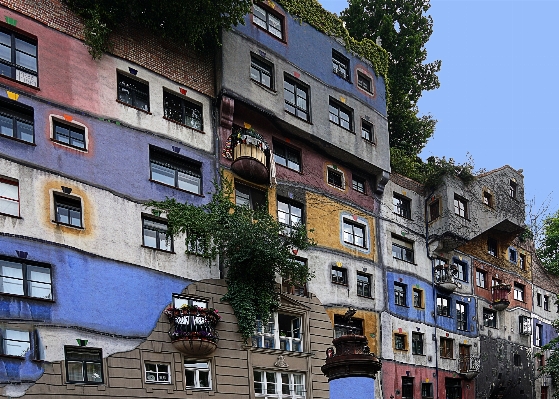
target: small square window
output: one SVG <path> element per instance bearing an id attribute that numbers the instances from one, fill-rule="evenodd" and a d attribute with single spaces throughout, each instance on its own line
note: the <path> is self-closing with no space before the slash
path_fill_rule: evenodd
<path id="1" fill-rule="evenodd" d="M 357 275 L 357 294 L 358 296 L 367 297 L 371 297 L 371 276 L 369 275 L 358 272 Z"/>
<path id="2" fill-rule="evenodd" d="M 413 288 L 413 305 L 414 307 L 423 309 L 424 307 L 424 301 L 423 297 L 424 291 L 420 289 L 416 288 Z"/>
<path id="3" fill-rule="evenodd" d="M 517 195 L 517 184 L 515 181 L 511 180 L 510 179 L 509 186 L 509 196 L 514 199 L 516 199 Z"/>
<path id="4" fill-rule="evenodd" d="M 392 252 L 393 258 L 399 259 L 410 263 L 414 263 L 414 256 L 413 243 L 402 239 L 393 235 L 392 238 Z"/>
<path id="5" fill-rule="evenodd" d="M 394 296 L 395 304 L 399 306 L 407 306 L 407 285 L 395 282 L 394 283 Z"/>
<path id="6" fill-rule="evenodd" d="M 264 208 L 266 205 L 266 194 L 264 191 L 235 182 L 235 202 L 237 206 L 246 206 L 254 210 L 258 208 Z"/>
<path id="7" fill-rule="evenodd" d="M 476 285 L 481 288 L 487 288 L 487 274 L 485 271 L 478 269 L 476 271 Z"/>
<path id="8" fill-rule="evenodd" d="M 292 227 L 296 226 L 302 223 L 302 205 L 289 200 L 278 199 L 277 203 L 278 213 L 278 222 L 284 226 L 283 232 L 288 235 L 291 231 Z"/>
<path id="9" fill-rule="evenodd" d="M 8 179 L 0 177 L 0 214 L 1 214 L 19 217 L 20 215 L 19 185 L 17 180 Z"/>
<path id="10" fill-rule="evenodd" d="M 525 286 L 521 284 L 515 282 L 514 285 L 514 299 L 523 302 L 525 297 Z"/>
<path id="11" fill-rule="evenodd" d="M 173 252 L 173 240 L 171 236 L 168 236 L 167 231 L 168 230 L 166 220 L 144 216 L 142 217 L 143 233 L 143 246 L 170 252 Z"/>
<path id="12" fill-rule="evenodd" d="M 436 301 L 437 309 L 437 315 L 448 317 L 451 317 L 450 300 L 449 298 L 443 296 L 437 295 Z"/>
<path id="13" fill-rule="evenodd" d="M 343 238 L 345 243 L 363 248 L 367 248 L 366 231 L 366 227 L 360 224 L 356 223 L 351 220 L 343 218 Z"/>
<path id="14" fill-rule="evenodd" d="M 443 358 L 453 358 L 453 350 L 454 340 L 452 339 L 440 337 L 440 357 Z"/>
<path id="15" fill-rule="evenodd" d="M 357 84 L 358 82 L 358 87 L 367 92 L 371 94 L 373 94 L 372 88 L 372 84 L 371 79 L 360 72 L 357 72 L 358 79 Z"/>
<path id="16" fill-rule="evenodd" d="M 149 85 L 147 82 L 136 79 L 117 71 L 117 97 L 119 101 L 146 112 L 149 112 Z"/>
<path id="17" fill-rule="evenodd" d="M 60 143 L 82 150 L 86 150 L 85 129 L 81 126 L 73 124 L 69 124 L 53 119 L 53 140 Z"/>
<path id="18" fill-rule="evenodd" d="M 251 58 L 250 75 L 252 80 L 270 89 L 273 89 L 274 83 L 273 65 L 252 54 L 251 53 Z"/>
<path id="19" fill-rule="evenodd" d="M 495 311 L 489 309 L 483 308 L 483 325 L 486 327 L 496 328 L 497 326 L 497 315 Z"/>
<path id="20" fill-rule="evenodd" d="M 211 376 L 210 361 L 203 361 L 199 362 L 195 361 L 186 361 L 184 365 L 185 369 L 185 387 L 187 390 L 198 389 L 202 389 L 209 390 L 212 388 L 211 381 Z"/>
<path id="21" fill-rule="evenodd" d="M 353 110 L 350 108 L 330 98 L 329 109 L 329 120 L 335 124 L 349 131 L 353 131 Z"/>
<path id="22" fill-rule="evenodd" d="M 163 92 L 163 96 L 164 118 L 200 131 L 203 131 L 203 109 L 202 105 L 197 104 L 165 90 Z"/>
<path id="23" fill-rule="evenodd" d="M 0 31 L 0 74 L 25 84 L 33 86 L 38 86 L 37 51 L 37 40 L 13 32 L 2 28 Z"/>
<path id="24" fill-rule="evenodd" d="M 352 188 L 357 191 L 361 193 L 365 194 L 365 179 L 362 178 L 354 175 L 352 175 Z"/>
<path id="25" fill-rule="evenodd" d="M 332 283 L 338 284 L 347 285 L 347 269 L 340 267 L 332 266 L 331 275 Z"/>
<path id="26" fill-rule="evenodd" d="M 22 331 L 14 329 L 7 328 L 1 330 L 2 338 L 2 349 L 1 354 L 9 356 L 20 357 L 25 357 L 27 352 L 29 352 L 31 348 L 30 331 Z"/>
<path id="27" fill-rule="evenodd" d="M 82 220 L 82 208 L 81 199 L 77 197 L 63 195 L 58 193 L 54 193 L 55 222 L 61 224 L 81 228 L 83 227 Z"/>
<path id="28" fill-rule="evenodd" d="M 374 142 L 374 130 L 373 125 L 366 122 L 362 120 L 361 130 L 362 136 L 362 138 L 370 142 Z"/>
<path id="29" fill-rule="evenodd" d="M 33 108 L 19 103 L 15 101 L 0 99 L 0 135 L 12 138 L 30 143 L 34 143 L 34 112 Z M 2 47 L 2 45 L 0 41 L 0 51 Z M 1 58 L 0 56 L 0 68 L 1 66 Z"/>
<path id="30" fill-rule="evenodd" d="M 363 335 L 363 319 L 352 318 L 348 320 L 342 315 L 335 314 L 334 317 L 334 337 L 337 338 L 344 335 Z"/>
<path id="31" fill-rule="evenodd" d="M 454 208 L 455 214 L 463 218 L 468 218 L 468 213 L 467 200 L 455 194 L 454 197 Z"/>
<path id="32" fill-rule="evenodd" d="M 284 92 L 285 110 L 289 113 L 305 121 L 309 121 L 308 95 L 309 89 L 300 82 L 289 78 L 285 75 L 284 82 Z"/>
<path id="33" fill-rule="evenodd" d="M 102 356 L 101 349 L 95 348 L 73 347 L 65 347 L 65 358 L 67 382 L 72 383 L 101 384 L 103 383 L 103 377 Z"/>
<path id="34" fill-rule="evenodd" d="M 167 384 L 171 383 L 171 379 L 170 364 L 151 363 L 147 362 L 145 364 L 145 383 L 162 383 Z"/>
<path id="35" fill-rule="evenodd" d="M 0 258 L 0 293 L 46 299 L 52 299 L 52 291 L 51 270 L 49 265 L 32 263 L 27 261 L 22 262 L 19 258 Z"/>
<path id="36" fill-rule="evenodd" d="M 406 336 L 401 334 L 395 334 L 394 337 L 395 345 L 395 349 L 398 350 L 407 350 L 406 347 Z"/>
<path id="37" fill-rule="evenodd" d="M 544 294 L 543 301 L 543 307 L 545 311 L 549 311 L 549 302 L 550 304 L 549 296 L 545 295 Z"/>
<path id="38" fill-rule="evenodd" d="M 277 164 L 284 166 L 295 171 L 300 172 L 301 170 L 301 155 L 299 151 L 280 143 L 274 141 L 273 147 L 274 151 L 274 159 Z"/>
<path id="39" fill-rule="evenodd" d="M 393 196 L 394 213 L 411 220 L 411 201 L 410 199 L 394 193 Z"/>
<path id="40" fill-rule="evenodd" d="M 344 189 L 345 184 L 344 179 L 343 173 L 337 170 L 335 170 L 329 167 L 327 170 L 327 180 L 329 185 L 342 189 Z"/>
<path id="41" fill-rule="evenodd" d="M 258 5 L 254 4 L 253 7 L 253 23 L 274 36 L 279 39 L 283 39 L 283 19 L 275 14 L 271 13 L 266 9 Z"/>
<path id="42" fill-rule="evenodd" d="M 202 194 L 202 183 L 201 164 L 195 161 L 189 159 L 161 149 L 156 147 L 150 146 L 150 179 L 157 182 L 196 194 Z"/>
<path id="43" fill-rule="evenodd" d="M 497 241 L 493 238 L 488 238 L 487 243 L 487 248 L 489 255 L 496 257 L 497 257 L 498 251 L 498 245 Z"/>
<path id="44" fill-rule="evenodd" d="M 423 348 L 424 334 L 422 333 L 416 332 L 412 332 L 412 354 L 419 355 L 424 355 Z"/>
<path id="45" fill-rule="evenodd" d="M 349 59 L 338 52 L 332 49 L 332 55 L 333 73 L 345 80 L 350 80 L 350 66 Z"/>
<path id="46" fill-rule="evenodd" d="M 430 219 L 428 220 L 433 221 L 440 217 L 440 201 L 437 199 L 429 204 L 429 213 Z"/>
<path id="47" fill-rule="evenodd" d="M 485 191 L 483 193 L 483 203 L 488 206 L 491 207 L 493 207 L 493 197 L 489 192 Z"/>

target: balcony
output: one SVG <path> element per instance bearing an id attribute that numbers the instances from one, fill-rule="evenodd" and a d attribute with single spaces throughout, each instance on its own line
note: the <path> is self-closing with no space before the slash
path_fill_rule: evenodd
<path id="1" fill-rule="evenodd" d="M 201 357 L 209 355 L 216 350 L 219 337 L 215 327 L 221 318 L 217 310 L 198 307 L 194 306 L 185 305 L 180 308 L 169 307 L 165 311 L 170 323 L 169 336 L 174 347 L 179 351 L 187 355 L 195 357 Z"/>
<path id="2" fill-rule="evenodd" d="M 466 379 L 470 380 L 474 378 L 479 374 L 481 365 L 479 356 L 461 355 L 458 359 L 458 374 L 463 375 Z"/>
<path id="3" fill-rule="evenodd" d="M 261 135 L 251 128 L 242 128 L 238 127 L 234 129 L 231 139 L 229 154 L 232 160 L 231 169 L 240 176 L 254 183 L 261 184 L 268 183 L 269 179 L 270 150 L 266 142 Z"/>
<path id="4" fill-rule="evenodd" d="M 456 265 L 451 265 L 446 264 L 442 265 L 435 265 L 435 284 L 441 289 L 448 292 L 452 292 L 459 288 L 460 284 L 457 280 L 458 273 L 458 269 Z"/>
<path id="5" fill-rule="evenodd" d="M 508 299 L 508 295 L 511 290 L 511 286 L 507 284 L 500 284 L 492 287 L 492 305 L 495 310 L 500 311 L 505 310 L 509 306 L 510 302 Z"/>

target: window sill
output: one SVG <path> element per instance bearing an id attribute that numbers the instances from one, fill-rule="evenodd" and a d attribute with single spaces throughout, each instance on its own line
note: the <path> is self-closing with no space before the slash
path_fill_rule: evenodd
<path id="1" fill-rule="evenodd" d="M 461 219 L 465 220 L 469 222 L 471 221 L 469 218 L 461 216 L 457 214 L 454 215 L 458 217 Z"/>
<path id="2" fill-rule="evenodd" d="M 37 86 L 30 85 L 19 81 L 13 78 L 4 75 L 0 75 L 0 82 L 6 81 L 5 83 L 7 84 L 11 84 L 16 83 L 14 84 L 20 85 L 25 89 L 32 89 L 36 91 L 40 91 L 40 88 Z"/>
<path id="3" fill-rule="evenodd" d="M 206 197 L 202 194 L 201 194 L 189 191 L 179 188 L 175 186 L 169 185 L 165 183 L 160 182 L 152 179 L 149 179 L 149 181 L 166 187 L 172 188 L 179 191 L 187 193 L 203 198 Z"/>
<path id="4" fill-rule="evenodd" d="M 347 283 L 343 283 L 333 282 L 332 280 L 332 284 L 334 284 L 340 286 L 348 287 L 348 284 Z"/>
<path id="5" fill-rule="evenodd" d="M 413 306 L 414 309 L 421 310 L 425 310 L 425 307 L 421 307 Z"/>
<path id="6" fill-rule="evenodd" d="M 205 132 L 201 130 L 195 128 L 177 121 L 171 119 L 164 116 L 162 118 L 167 121 L 174 123 L 180 126 L 185 127 L 199 133 L 204 134 L 205 134 Z"/>
<path id="7" fill-rule="evenodd" d="M 153 381 L 144 381 L 144 383 L 149 385 L 153 385 L 160 386 L 158 385 L 167 386 L 172 385 L 172 382 L 170 381 L 165 382 Z"/>
<path id="8" fill-rule="evenodd" d="M 53 220 L 52 221 L 52 222 L 59 226 L 62 226 L 76 229 L 81 230 L 85 230 L 85 228 L 81 226 L 77 226 L 60 222 Z"/>
<path id="9" fill-rule="evenodd" d="M 99 386 L 101 386 L 105 384 L 104 382 L 93 382 L 75 381 L 66 381 L 66 384 L 74 386 L 79 385 Z"/>
<path id="10" fill-rule="evenodd" d="M 141 247 L 148 249 L 154 250 L 156 251 L 165 253 L 170 254 L 175 254 L 177 253 L 173 251 L 169 251 L 158 248 L 147 246 L 146 246 L 142 244 Z"/>
<path id="11" fill-rule="evenodd" d="M 336 186 L 329 183 L 327 183 L 328 186 L 334 188 L 343 192 L 345 192 L 345 188 L 343 187 Z"/>
<path id="12" fill-rule="evenodd" d="M 354 131 L 350 129 L 345 128 L 342 126 L 330 120 L 330 123 L 346 131 L 355 135 L 355 131 Z"/>
<path id="13" fill-rule="evenodd" d="M 363 250 L 368 250 L 368 248 L 363 246 L 356 245 L 352 243 L 344 241 L 344 244 L 346 244 L 352 247 L 353 247 Z"/>
<path id="14" fill-rule="evenodd" d="M 364 141 L 368 144 L 374 146 L 376 146 L 376 143 L 373 141 L 366 139 L 362 137 L 363 142 Z"/>
<path id="15" fill-rule="evenodd" d="M 412 353 L 412 355 L 417 356 L 421 356 L 425 357 L 426 355 L 423 353 Z"/>
<path id="16" fill-rule="evenodd" d="M 453 357 L 446 357 L 440 356 L 441 359 L 454 360 L 456 359 Z"/>
<path id="17" fill-rule="evenodd" d="M 362 191 L 352 188 L 352 191 L 354 191 L 366 196 L 367 196 L 367 193 L 363 191 Z"/>
<path id="18" fill-rule="evenodd" d="M 251 81 L 258 86 L 264 89 L 272 94 L 277 94 L 277 92 L 276 90 L 261 83 L 251 78 Z"/>
<path id="19" fill-rule="evenodd" d="M 187 387 L 186 386 L 185 391 L 204 391 L 209 392 L 207 391 L 212 391 L 212 388 L 201 388 L 191 387 Z"/>
<path id="20" fill-rule="evenodd" d="M 405 308 L 409 308 L 409 306 L 408 306 L 404 304 L 405 305 L 401 304 L 395 303 L 396 306 L 399 306 Z"/>
<path id="21" fill-rule="evenodd" d="M 131 108 L 142 112 L 149 115 L 152 115 L 152 113 L 150 112 L 130 104 L 117 99 L 115 101 L 118 103 Z"/>
<path id="22" fill-rule="evenodd" d="M 410 350 L 406 349 L 400 349 L 394 348 L 394 351 L 397 352 L 404 352 L 406 353 Z"/>
<path id="23" fill-rule="evenodd" d="M 281 167 L 293 172 L 297 173 L 301 175 L 303 175 L 303 172 L 290 168 L 284 165 L 280 164 L 276 162 L 276 168 L 277 166 L 281 166 Z"/>
<path id="24" fill-rule="evenodd" d="M 87 153 L 88 152 L 87 148 L 83 149 L 79 147 L 73 146 L 69 144 L 51 138 L 51 141 L 56 144 L 70 149 L 76 150 L 83 153 Z"/>
<path id="25" fill-rule="evenodd" d="M 285 113 L 292 116 L 297 119 L 307 123 L 308 124 L 312 125 L 311 121 L 307 118 L 308 119 L 304 119 L 284 109 Z"/>
<path id="26" fill-rule="evenodd" d="M 0 354 L 0 358 L 12 359 L 17 360 L 25 360 L 25 356 L 19 356 L 3 354 Z"/>
<path id="27" fill-rule="evenodd" d="M 399 260 L 409 264 L 411 264 L 416 266 L 418 264 L 413 263 L 415 262 L 406 261 L 406 260 L 394 257 L 392 258 L 398 260 Z"/>
<path id="28" fill-rule="evenodd" d="M 0 212 L 0 216 L 6 216 L 11 217 L 17 219 L 24 219 L 20 216 L 18 216 L 10 214 Z"/>
<path id="29" fill-rule="evenodd" d="M 450 315 L 437 314 L 437 316 L 445 317 L 451 319 L 452 319 L 454 318 Z"/>
<path id="30" fill-rule="evenodd" d="M 358 297 L 368 299 L 374 300 L 375 298 L 371 296 L 368 296 L 357 294 Z"/>
<path id="31" fill-rule="evenodd" d="M 22 143 L 33 146 L 37 146 L 36 145 L 34 142 L 30 142 L 17 138 L 1 134 L 0 133 L 0 137 L 6 138 L 14 141 Z"/>
<path id="32" fill-rule="evenodd" d="M 287 355 L 293 357 L 310 357 L 315 354 L 311 352 L 306 352 L 288 351 L 280 349 L 267 348 L 253 347 L 255 346 L 245 345 L 243 348 L 249 351 L 260 353 L 271 354 L 279 355 L 279 354 L 283 355 Z"/>
<path id="33" fill-rule="evenodd" d="M 55 301 L 52 299 L 50 299 L 35 297 L 23 295 L 12 294 L 8 293 L 0 293 L 0 297 L 4 296 L 8 297 L 25 299 L 26 300 L 36 300 L 38 301 L 50 303 L 54 303 Z"/>
<path id="34" fill-rule="evenodd" d="M 399 216 L 409 221 L 413 221 L 413 219 L 410 219 L 412 218 L 399 214 L 401 213 L 393 212 L 394 214 Z"/>

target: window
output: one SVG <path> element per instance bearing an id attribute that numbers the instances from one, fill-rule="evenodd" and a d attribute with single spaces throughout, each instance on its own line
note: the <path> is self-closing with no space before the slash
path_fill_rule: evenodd
<path id="1" fill-rule="evenodd" d="M 353 245 L 364 248 L 366 248 L 365 226 L 355 223 L 354 222 L 344 218 L 343 221 L 343 236 L 344 242 Z"/>
<path id="2" fill-rule="evenodd" d="M 1 353 L 2 355 L 18 357 L 25 357 L 26 353 L 31 350 L 30 331 L 23 331 L 7 328 L 1 330 L 2 338 L 2 348 Z"/>
<path id="3" fill-rule="evenodd" d="M 185 366 L 185 387 L 187 390 L 196 389 L 204 389 L 208 390 L 211 389 L 211 380 L 210 361 L 185 361 L 184 368 Z"/>
<path id="4" fill-rule="evenodd" d="M 371 297 L 371 276 L 369 275 L 358 272 L 357 275 L 357 294 L 358 296 L 367 297 Z"/>
<path id="5" fill-rule="evenodd" d="M 354 318 L 348 320 L 342 315 L 334 315 L 334 337 L 337 338 L 344 335 L 363 335 L 363 320 Z"/>
<path id="6" fill-rule="evenodd" d="M 253 23 L 260 27 L 279 39 L 283 39 L 282 28 L 282 20 L 277 16 L 269 12 L 265 9 L 255 4 L 254 3 L 253 14 Z"/>
<path id="7" fill-rule="evenodd" d="M 514 285 L 514 299 L 520 301 L 524 301 L 525 286 L 521 284 L 515 282 Z"/>
<path id="8" fill-rule="evenodd" d="M 424 303 L 423 298 L 423 290 L 421 290 L 417 288 L 413 288 L 413 306 L 417 308 L 422 308 L 424 307 L 423 304 Z"/>
<path id="9" fill-rule="evenodd" d="M 352 188 L 357 191 L 364 194 L 365 192 L 365 179 L 362 178 L 354 175 L 352 173 Z"/>
<path id="10" fill-rule="evenodd" d="M 412 332 L 412 354 L 419 355 L 423 355 L 423 342 L 424 338 L 422 333 L 416 332 Z"/>
<path id="11" fill-rule="evenodd" d="M 517 263 L 517 253 L 516 249 L 512 248 L 509 248 L 509 261 L 513 263 Z"/>
<path id="12" fill-rule="evenodd" d="M 411 200 L 394 193 L 393 196 L 394 213 L 395 213 L 408 219 L 411 219 Z"/>
<path id="13" fill-rule="evenodd" d="M 487 274 L 486 272 L 482 270 L 476 269 L 476 285 L 481 288 L 487 288 L 486 282 L 487 278 Z"/>
<path id="14" fill-rule="evenodd" d="M 509 185 L 509 196 L 514 199 L 517 197 L 517 183 L 512 180 L 510 180 Z"/>
<path id="15" fill-rule="evenodd" d="M 149 86 L 147 82 L 143 82 L 117 71 L 117 97 L 119 101 L 141 110 L 149 112 Z"/>
<path id="16" fill-rule="evenodd" d="M 448 317 L 452 316 L 451 315 L 450 304 L 450 300 L 449 298 L 438 295 L 437 296 L 437 315 Z"/>
<path id="17" fill-rule="evenodd" d="M 260 207 L 265 207 L 266 201 L 265 192 L 236 182 L 235 185 L 235 198 L 237 206 L 246 206 L 253 210 Z"/>
<path id="18" fill-rule="evenodd" d="M 288 399 L 305 398 L 305 379 L 303 374 L 292 373 L 254 370 L 254 387 L 255 397 L 263 397 L 267 399 L 275 398 L 276 399 Z"/>
<path id="19" fill-rule="evenodd" d="M 255 332 L 252 338 L 252 346 L 262 348 L 278 349 L 288 351 L 303 352 L 302 331 L 302 319 L 300 316 L 281 313 L 273 313 L 267 323 L 263 323 L 260 319 L 256 321 Z"/>
<path id="20" fill-rule="evenodd" d="M 396 334 L 394 335 L 395 349 L 398 350 L 407 350 L 406 347 L 406 336 L 401 334 Z"/>
<path id="21" fill-rule="evenodd" d="M 413 399 L 413 383 L 414 379 L 411 377 L 402 377 L 402 399 Z"/>
<path id="22" fill-rule="evenodd" d="M 19 185 L 18 181 L 9 179 L 1 178 L 0 176 L 0 214 L 9 215 L 18 217 L 20 215 L 19 202 Z"/>
<path id="23" fill-rule="evenodd" d="M 466 303 L 458 302 L 456 302 L 456 313 L 457 325 L 457 329 L 461 331 L 466 331 L 468 330 L 467 321 L 468 317 L 467 313 L 468 307 Z"/>
<path id="24" fill-rule="evenodd" d="M 194 129 L 202 131 L 203 129 L 203 109 L 201 105 L 197 104 L 164 90 L 163 95 L 164 117 L 172 121 L 185 125 Z"/>
<path id="25" fill-rule="evenodd" d="M 331 168 L 327 168 L 327 180 L 329 185 L 342 189 L 344 189 L 345 183 L 344 185 L 344 181 L 343 174 L 339 171 L 335 170 Z"/>
<path id="26" fill-rule="evenodd" d="M 519 316 L 519 333 L 525 335 L 531 335 L 532 329 L 531 318 L 526 316 Z"/>
<path id="27" fill-rule="evenodd" d="M 20 259 L 8 258 L 0 258 L 0 292 L 5 294 L 18 295 L 44 299 L 52 299 L 52 288 L 51 271 L 50 266 L 42 264 L 25 261 L 22 263 Z"/>
<path id="28" fill-rule="evenodd" d="M 268 88 L 273 89 L 274 80 L 273 77 L 273 66 L 269 63 L 251 54 L 251 60 L 250 73 L 251 79 L 257 82 Z"/>
<path id="29" fill-rule="evenodd" d="M 340 267 L 332 266 L 332 270 L 331 275 L 332 279 L 332 283 L 338 284 L 347 285 L 347 269 Z"/>
<path id="30" fill-rule="evenodd" d="M 521 270 L 526 270 L 526 255 L 522 254 L 519 254 L 519 266 Z"/>
<path id="31" fill-rule="evenodd" d="M 358 87 L 362 89 L 367 92 L 372 94 L 372 83 L 370 78 L 359 72 L 357 72 L 357 74 L 358 80 L 357 78 Z"/>
<path id="32" fill-rule="evenodd" d="M 549 296 L 545 295 L 544 294 L 543 305 L 544 310 L 549 311 Z"/>
<path id="33" fill-rule="evenodd" d="M 513 357 L 513 362 L 514 366 L 522 366 L 521 357 L 519 354 L 514 354 Z"/>
<path id="34" fill-rule="evenodd" d="M 429 207 L 430 221 L 432 221 L 440 217 L 440 201 L 437 199 L 429 204 Z"/>
<path id="35" fill-rule="evenodd" d="M 276 163 L 284 166 L 295 171 L 300 172 L 301 170 L 301 157 L 300 152 L 292 148 L 276 142 L 274 142 L 274 159 Z"/>
<path id="36" fill-rule="evenodd" d="M 483 308 L 483 324 L 486 328 L 487 327 L 497 328 L 497 315 L 495 311 L 489 309 Z"/>
<path id="37" fill-rule="evenodd" d="M 197 194 L 202 194 L 202 184 L 201 165 L 184 157 L 179 156 L 170 152 L 154 147 L 150 147 L 150 178 L 151 180 Z"/>
<path id="38" fill-rule="evenodd" d="M 9 100 L 0 99 L 0 135 L 10 137 L 30 143 L 34 143 L 34 112 L 33 108 L 27 106 L 14 101 Z M 1 64 L 1 54 L 0 56 L 0 66 Z"/>
<path id="39" fill-rule="evenodd" d="M 542 297 L 541 293 L 537 293 L 536 296 L 537 302 L 537 306 L 541 307 L 542 305 Z"/>
<path id="40" fill-rule="evenodd" d="M 487 243 L 487 247 L 488 253 L 492 256 L 497 257 L 498 247 L 497 242 L 496 240 L 492 238 L 488 238 Z"/>
<path id="41" fill-rule="evenodd" d="M 329 120 L 335 124 L 340 126 L 345 129 L 351 131 L 353 130 L 353 115 L 352 117 L 353 112 L 351 109 L 339 103 L 331 98 L 329 105 Z"/>
<path id="42" fill-rule="evenodd" d="M 499 285 L 503 284 L 502 283 L 501 280 L 496 278 L 492 278 L 492 287 Z"/>
<path id="43" fill-rule="evenodd" d="M 171 381 L 170 364 L 165 364 L 151 363 L 145 362 L 145 382 L 150 383 L 170 383 Z"/>
<path id="44" fill-rule="evenodd" d="M 38 86 L 37 51 L 37 40 L 33 39 L 2 29 L 0 32 L 0 74 L 32 86 Z"/>
<path id="45" fill-rule="evenodd" d="M 350 79 L 350 74 L 349 59 L 338 52 L 332 49 L 332 55 L 333 73 L 342 78 L 349 81 Z"/>
<path id="46" fill-rule="evenodd" d="M 395 304 L 401 306 L 407 306 L 407 300 L 406 302 L 407 294 L 407 285 L 395 282 L 394 285 L 394 292 Z"/>
<path id="47" fill-rule="evenodd" d="M 403 260 L 410 263 L 414 263 L 414 258 L 413 243 L 408 241 L 403 240 L 392 235 L 392 253 L 394 258 Z"/>
<path id="48" fill-rule="evenodd" d="M 374 140 L 374 132 L 373 125 L 366 122 L 365 123 L 362 119 L 362 124 L 361 128 L 362 138 L 368 141 L 373 142 Z"/>
<path id="49" fill-rule="evenodd" d="M 167 231 L 167 224 L 164 220 L 142 216 L 143 234 L 143 246 L 170 252 L 173 252 L 173 242 L 172 237 L 168 236 Z"/>
<path id="50" fill-rule="evenodd" d="M 540 324 L 536 324 L 534 341 L 534 345 L 539 347 L 543 346 L 543 325 Z"/>
<path id="51" fill-rule="evenodd" d="M 177 294 L 173 294 L 173 307 L 175 308 L 179 308 L 183 306 L 184 305 L 192 306 L 196 306 L 202 308 L 206 308 L 208 307 L 208 303 L 207 299 L 190 297 Z"/>
<path id="52" fill-rule="evenodd" d="M 277 203 L 278 211 L 278 222 L 285 226 L 283 230 L 284 234 L 288 234 L 291 232 L 291 228 L 297 225 L 302 223 L 302 206 L 294 203 L 283 200 L 278 199 Z"/>
<path id="53" fill-rule="evenodd" d="M 443 358 L 453 358 L 453 350 L 454 340 L 452 339 L 440 337 L 440 357 Z"/>
<path id="54" fill-rule="evenodd" d="M 457 267 L 458 273 L 458 279 L 462 281 L 467 282 L 468 281 L 467 262 L 465 262 L 455 258 L 454 260 L 453 258 L 453 264 Z"/>
<path id="55" fill-rule="evenodd" d="M 53 140 L 67 145 L 76 148 L 80 149 L 85 150 L 86 146 L 85 135 L 85 129 L 80 126 L 67 124 L 57 120 L 53 120 Z"/>
<path id="56" fill-rule="evenodd" d="M 454 197 L 454 208 L 455 214 L 463 218 L 468 218 L 467 200 L 455 194 Z"/>
<path id="57" fill-rule="evenodd" d="M 308 106 L 308 89 L 299 82 L 289 79 L 285 76 L 284 83 L 285 111 L 297 117 L 306 121 L 309 121 Z"/>
<path id="58" fill-rule="evenodd" d="M 67 382 L 72 383 L 98 384 L 103 383 L 103 379 L 102 356 L 101 349 L 95 348 L 71 347 L 65 346 L 65 357 Z"/>
<path id="59" fill-rule="evenodd" d="M 456 378 L 446 378 L 445 381 L 446 399 L 462 399 L 462 393 L 461 380 Z"/>
<path id="60" fill-rule="evenodd" d="M 491 194 L 489 192 L 485 191 L 483 193 L 483 203 L 488 206 L 491 207 L 493 207 L 493 198 Z"/>
<path id="61" fill-rule="evenodd" d="M 433 390 L 432 383 L 422 383 L 421 399 L 432 399 L 433 397 Z"/>
<path id="62" fill-rule="evenodd" d="M 58 193 L 54 193 L 55 222 L 61 224 L 82 228 L 82 207 L 80 198 L 63 195 Z"/>

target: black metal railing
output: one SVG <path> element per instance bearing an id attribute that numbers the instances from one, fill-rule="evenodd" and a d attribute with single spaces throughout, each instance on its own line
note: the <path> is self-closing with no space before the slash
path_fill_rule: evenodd
<path id="1" fill-rule="evenodd" d="M 213 309 L 199 308 L 195 306 L 181 308 L 170 308 L 166 309 L 165 313 L 168 317 L 170 322 L 170 327 L 169 334 L 172 341 L 179 340 L 204 340 L 216 343 L 220 339 L 215 327 L 221 318 L 216 310 Z"/>

